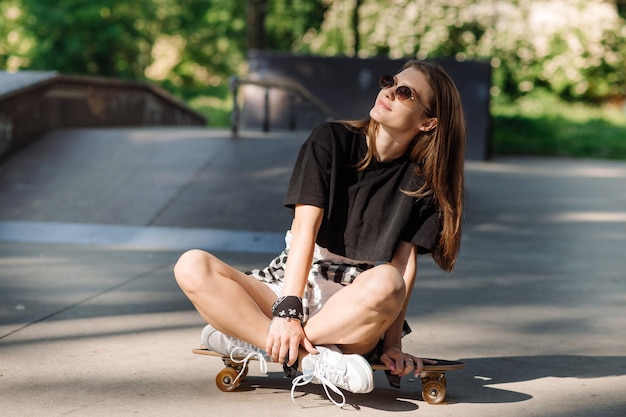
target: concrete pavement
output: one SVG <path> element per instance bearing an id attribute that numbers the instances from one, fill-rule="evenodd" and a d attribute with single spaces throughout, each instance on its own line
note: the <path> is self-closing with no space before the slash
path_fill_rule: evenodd
<path id="1" fill-rule="evenodd" d="M 506 158 L 467 164 L 467 210 L 462 253 L 454 274 L 444 274 L 427 258 L 420 259 L 418 283 L 407 315 L 414 331 L 405 341 L 406 348 L 422 356 L 464 360 L 468 368 L 448 374 L 448 404 L 433 407 L 422 401 L 418 382 L 405 380 L 400 391 L 388 387 L 383 374 L 376 373 L 377 389 L 369 395 L 346 395 L 350 404 L 340 411 L 328 401 L 319 385 L 299 388 L 301 408 L 291 403 L 288 384 L 279 366 L 270 365 L 270 376 L 262 376 L 255 365 L 237 393 L 222 393 L 214 386 L 214 376 L 222 367 L 220 361 L 191 354 L 203 323 L 173 281 L 172 268 L 179 254 L 192 247 L 207 248 L 242 270 L 262 266 L 273 256 L 289 223 L 289 212 L 280 206 L 292 163 L 305 133 L 249 134 L 235 141 L 224 131 L 190 128 L 156 128 L 152 129 L 79 129 L 53 132 L 0 166 L 0 408 L 2 416 L 279 416 L 336 415 L 339 411 L 367 416 L 407 414 L 429 416 L 495 416 L 614 417 L 626 415 L 626 319 L 626 256 L 626 163 L 535 158 Z"/>

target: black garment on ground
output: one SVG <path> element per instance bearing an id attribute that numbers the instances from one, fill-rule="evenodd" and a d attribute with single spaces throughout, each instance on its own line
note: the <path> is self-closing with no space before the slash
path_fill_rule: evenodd
<path id="1" fill-rule="evenodd" d="M 390 261 L 398 242 L 402 240 L 417 245 L 419 254 L 432 252 L 438 240 L 440 225 L 437 206 L 431 196 L 417 199 L 409 196 L 400 190 L 415 191 L 422 185 L 423 179 L 415 175 L 415 165 L 406 155 L 393 161 L 373 161 L 364 171 L 358 171 L 356 166 L 364 157 L 367 151 L 366 136 L 339 122 L 329 122 L 316 127 L 302 146 L 295 165 L 285 200 L 285 206 L 293 209 L 296 204 L 313 205 L 324 209 L 325 213 L 317 239 L 317 244 L 335 254 L 362 261 Z"/>

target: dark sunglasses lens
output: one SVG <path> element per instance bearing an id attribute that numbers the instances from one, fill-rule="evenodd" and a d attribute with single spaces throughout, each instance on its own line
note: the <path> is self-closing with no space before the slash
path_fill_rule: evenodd
<path id="1" fill-rule="evenodd" d="M 382 88 L 387 88 L 391 87 L 395 85 L 395 80 L 393 76 L 389 75 L 384 75 L 380 77 L 379 82 L 379 87 Z"/>
<path id="2" fill-rule="evenodd" d="M 396 90 L 396 95 L 399 100 L 408 100 L 412 99 L 412 93 L 409 87 L 405 86 L 398 86 Z"/>

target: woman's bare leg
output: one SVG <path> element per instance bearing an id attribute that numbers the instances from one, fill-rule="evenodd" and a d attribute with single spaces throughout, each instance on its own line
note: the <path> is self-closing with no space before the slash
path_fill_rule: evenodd
<path id="1" fill-rule="evenodd" d="M 229 335 L 247 342 L 264 349 L 271 315 L 271 307 L 277 297 L 273 291 L 265 284 L 233 268 L 209 253 L 198 250 L 193 250 L 187 252 L 180 257 L 174 269 L 174 273 L 179 286 L 191 301 L 201 316 L 209 323 L 217 329 Z"/>
<path id="2" fill-rule="evenodd" d="M 315 345 L 334 344 L 339 345 L 344 353 L 353 353 L 366 354 L 372 351 L 386 330 L 398 316 L 402 308 L 405 295 L 405 286 L 404 281 L 398 270 L 390 265 L 381 265 L 361 273 L 353 283 L 343 288 L 330 298 L 319 312 L 309 319 L 305 327 L 305 332 L 310 341 Z"/>

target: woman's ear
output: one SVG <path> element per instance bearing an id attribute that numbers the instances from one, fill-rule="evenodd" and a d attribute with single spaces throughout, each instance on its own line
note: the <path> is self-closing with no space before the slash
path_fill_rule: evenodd
<path id="1" fill-rule="evenodd" d="M 432 118 L 427 119 L 421 124 L 420 124 L 419 128 L 421 131 L 426 132 L 431 131 L 437 127 L 438 123 L 438 121 L 436 117 L 432 117 Z"/>

